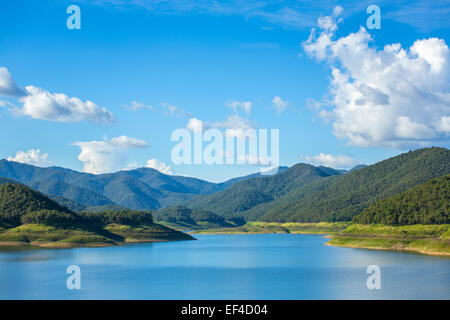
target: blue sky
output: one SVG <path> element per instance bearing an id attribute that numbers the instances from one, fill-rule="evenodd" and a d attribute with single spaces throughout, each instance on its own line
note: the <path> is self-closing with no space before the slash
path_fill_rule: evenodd
<path id="1" fill-rule="evenodd" d="M 411 149 L 434 145 L 448 147 L 450 127 L 449 54 L 449 2 L 398 1 L 393 5 L 383 1 L 358 2 L 342 1 L 228 1 L 224 2 L 202 1 L 142 1 L 121 1 L 5 1 L 0 3 L 0 67 L 4 68 L 0 76 L 0 157 L 40 165 L 54 165 L 95 173 L 148 165 L 170 173 L 217 181 L 257 171 L 259 167 L 251 165 L 175 165 L 171 159 L 171 150 L 176 143 L 169 139 L 174 129 L 186 127 L 190 119 L 200 120 L 211 127 L 224 127 L 227 120 L 234 119 L 233 125 L 246 124 L 252 128 L 280 129 L 280 164 L 289 166 L 301 162 L 347 168 L 359 163 L 370 164 Z M 377 4 L 381 9 L 381 30 L 359 30 L 366 25 L 368 4 Z M 75 3 L 81 8 L 81 30 L 68 30 L 66 7 Z M 230 107 L 233 101 L 238 103 L 251 102 L 250 111 Z M 397 49 L 385 50 L 385 45 L 399 43 L 406 53 L 406 58 Z M 286 106 L 282 111 L 276 109 L 275 96 Z M 330 22 L 331 26 L 318 26 L 318 17 Z M 350 78 L 343 80 L 331 70 L 337 70 Z M 319 39 L 332 41 L 324 48 L 320 47 Z M 336 5 L 344 10 L 333 16 Z M 308 41 L 312 28 L 316 28 L 315 36 Z M 368 65 L 365 61 L 377 61 L 379 65 Z"/>

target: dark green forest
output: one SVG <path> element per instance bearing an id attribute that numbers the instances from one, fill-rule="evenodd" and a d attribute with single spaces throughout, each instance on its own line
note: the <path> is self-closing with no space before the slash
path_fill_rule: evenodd
<path id="1" fill-rule="evenodd" d="M 278 198 L 282 197 L 295 189 L 308 185 L 317 180 L 324 178 L 341 174 L 341 172 L 330 168 L 320 167 L 315 167 L 308 164 L 300 163 L 282 172 L 272 176 L 258 177 L 239 182 L 224 190 L 207 196 L 201 196 L 192 200 L 187 206 L 197 209 L 201 209 L 214 212 L 227 217 L 241 216 L 247 218 L 245 211 L 250 209 L 258 205 L 271 202 Z"/>
<path id="2" fill-rule="evenodd" d="M 5 183 L 0 186 L 0 222 L 4 225 L 14 227 L 22 224 L 21 217 L 30 213 L 43 211 L 50 212 L 58 212 L 71 215 L 75 214 L 67 208 L 62 206 L 56 202 L 51 200 L 41 193 L 23 185 L 19 184 Z"/>
<path id="3" fill-rule="evenodd" d="M 16 184 L 6 183 L 0 186 L 0 222 L 2 226 L 13 227 L 28 223 L 39 223 L 48 225 L 69 227 L 74 226 L 93 226 L 102 227 L 108 224 L 113 223 L 128 225 L 132 226 L 149 225 L 153 225 L 153 218 L 150 212 L 129 210 L 125 209 L 116 211 L 90 212 L 84 212 L 76 213 L 50 199 L 41 193 L 21 184 Z"/>
<path id="4" fill-rule="evenodd" d="M 328 177 L 318 182 L 327 185 L 319 191 L 314 191 L 309 194 L 304 195 L 301 199 L 288 202 L 266 211 L 258 220 L 265 221 L 290 222 L 349 221 L 375 202 L 395 195 L 415 186 L 445 175 L 450 174 L 450 151 L 443 148 L 425 148 L 403 154 L 377 163 L 358 170 L 335 177 L 331 177 L 332 181 L 327 181 Z"/>
<path id="5" fill-rule="evenodd" d="M 353 219 L 354 222 L 362 224 L 371 224 L 375 223 L 379 224 L 398 225 L 427 224 L 450 224 L 450 175 L 446 175 L 432 180 L 412 188 L 402 193 L 374 203 Z"/>

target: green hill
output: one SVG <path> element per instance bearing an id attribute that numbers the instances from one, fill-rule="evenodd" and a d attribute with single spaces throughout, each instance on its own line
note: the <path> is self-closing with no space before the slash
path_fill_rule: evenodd
<path id="1" fill-rule="evenodd" d="M 427 181 L 450 173 L 450 150 L 443 148 L 432 147 L 411 151 L 352 172 L 347 173 L 331 179 L 324 179 L 315 186 L 318 191 L 304 194 L 302 198 L 284 203 L 270 209 L 258 219 L 264 221 L 276 221 L 280 222 L 291 221 L 306 222 L 351 220 L 355 216 L 375 202 L 400 193 L 410 188 Z"/>
<path id="2" fill-rule="evenodd" d="M 50 199 L 41 193 L 21 184 L 7 182 L 0 186 L 0 244 L 21 245 L 27 244 L 51 246 L 98 245 L 108 245 L 134 241 L 152 241 L 185 240 L 193 239 L 191 236 L 154 223 L 151 213 L 143 211 L 122 210 L 118 211 L 106 211 L 94 213 L 76 213 Z"/>
<path id="3" fill-rule="evenodd" d="M 354 218 L 354 222 L 362 224 L 377 224 L 400 225 L 425 224 L 450 224 L 450 174 L 442 177 L 431 180 L 392 197 L 374 203 Z"/>
<path id="4" fill-rule="evenodd" d="M 315 167 L 311 165 L 301 163 L 294 166 L 275 175 L 252 178 L 234 184 L 226 189 L 207 196 L 198 197 L 189 203 L 189 207 L 199 209 L 207 210 L 226 217 L 238 216 L 242 214 L 246 219 L 248 216 L 242 213 L 261 204 L 269 203 L 285 195 L 294 189 L 302 187 L 322 178 L 341 174 L 340 172 L 331 168 L 321 167 Z"/>
<path id="5" fill-rule="evenodd" d="M 4 225 L 17 226 L 21 224 L 21 217 L 28 213 L 42 210 L 57 211 L 64 213 L 72 214 L 72 212 L 67 208 L 60 205 L 56 202 L 49 199 L 41 193 L 21 184 L 17 184 L 5 183 L 0 186 L 0 219 Z"/>

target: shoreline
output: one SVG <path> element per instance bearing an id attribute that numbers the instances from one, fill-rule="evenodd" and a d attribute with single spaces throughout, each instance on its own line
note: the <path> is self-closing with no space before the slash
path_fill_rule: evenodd
<path id="1" fill-rule="evenodd" d="M 336 247 L 351 248 L 359 249 L 374 250 L 378 250 L 391 251 L 403 253 L 408 253 L 419 254 L 435 256 L 450 258 L 450 253 L 443 252 L 439 252 L 427 251 L 418 249 L 410 248 L 397 248 L 391 247 L 393 248 L 375 247 L 364 246 L 352 245 L 347 245 L 333 244 L 329 242 L 333 239 L 331 238 L 328 242 L 324 243 L 324 245 Z"/>
<path id="2" fill-rule="evenodd" d="M 368 225 L 351 224 L 347 222 L 329 223 L 325 222 L 315 223 L 279 223 L 251 222 L 243 226 L 230 228 L 203 229 L 186 232 L 177 231 L 167 234 L 162 233 L 159 238 L 153 233 L 149 232 L 145 238 L 145 232 L 137 233 L 128 231 L 120 232 L 115 228 L 109 228 L 117 236 L 123 237 L 118 241 L 77 242 L 43 241 L 37 239 L 33 241 L 7 240 L 0 241 L 0 247 L 58 248 L 95 247 L 101 247 L 118 246 L 136 243 L 148 243 L 173 241 L 194 240 L 193 234 L 219 235 L 284 234 L 320 235 L 329 240 L 323 243 L 328 246 L 375 250 L 383 250 L 443 257 L 450 258 L 450 243 L 448 237 L 450 225 L 420 225 L 402 226 Z"/>
<path id="3" fill-rule="evenodd" d="M 0 241 L 0 247 L 16 247 L 43 248 L 59 248 L 63 249 L 78 248 L 97 248 L 104 247 L 123 246 L 128 244 L 145 243 L 163 242 L 178 241 L 197 240 L 195 238 L 193 239 L 126 239 L 122 242 L 110 243 L 91 243 L 87 244 L 73 243 L 49 242 L 44 242 L 36 241 L 32 242 L 10 241 Z"/>
<path id="4" fill-rule="evenodd" d="M 196 234 L 211 235 L 247 235 L 258 234 L 294 234 L 317 235 L 322 235 L 324 238 L 329 239 L 324 245 L 336 247 L 349 248 L 361 249 L 374 250 L 381 250 L 397 252 L 404 253 L 410 253 L 428 255 L 433 256 L 446 257 L 450 258 L 450 253 L 437 251 L 428 251 L 414 248 L 388 247 L 389 248 L 381 247 L 376 247 L 359 245 L 353 244 L 354 245 L 346 244 L 348 245 L 336 244 L 330 243 L 336 235 L 332 235 L 325 233 L 299 232 L 280 233 L 282 232 L 275 233 L 273 232 L 239 232 L 241 233 L 234 232 L 224 233 L 226 232 L 216 233 L 202 233 L 200 232 Z"/>
<path id="5" fill-rule="evenodd" d="M 362 225 L 346 223 L 276 223 L 252 222 L 248 224 L 240 227 L 225 229 L 209 229 L 193 231 L 192 234 L 219 234 L 223 235 L 228 234 L 232 235 L 247 234 L 281 234 L 281 233 L 322 235 L 329 240 L 324 244 L 330 246 L 375 250 L 383 250 L 443 257 L 450 258 L 450 244 L 448 238 L 444 234 L 448 233 L 449 225 L 421 225 L 399 226 L 373 225 Z"/>
<path id="6" fill-rule="evenodd" d="M 0 234 L 0 247 L 58 248 L 93 247 L 102 247 L 117 246 L 135 243 L 165 242 L 170 241 L 195 240 L 191 235 L 162 226 L 157 224 L 137 227 L 115 224 L 109 224 L 103 229 L 90 230 L 86 229 L 76 229 L 60 228 L 39 224 L 25 224 L 15 228 L 4 230 Z"/>

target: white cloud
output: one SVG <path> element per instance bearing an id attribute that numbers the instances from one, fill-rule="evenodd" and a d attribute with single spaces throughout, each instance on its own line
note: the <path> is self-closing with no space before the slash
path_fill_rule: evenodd
<path id="1" fill-rule="evenodd" d="M 450 116 L 443 116 L 440 121 L 439 127 L 439 131 L 448 134 L 450 133 Z"/>
<path id="2" fill-rule="evenodd" d="M 148 145 L 145 141 L 130 137 L 124 136 L 122 134 L 122 136 L 111 138 L 109 141 L 110 144 L 117 147 L 124 148 L 146 148 Z"/>
<path id="3" fill-rule="evenodd" d="M 280 114 L 284 111 L 284 109 L 290 105 L 290 102 L 288 101 L 283 101 L 279 96 L 275 96 L 273 100 L 272 99 L 273 106 L 276 110 L 277 113 Z"/>
<path id="4" fill-rule="evenodd" d="M 243 118 L 236 114 L 235 114 L 228 116 L 226 120 L 222 122 L 218 122 L 211 124 L 211 127 L 222 129 L 225 129 L 227 133 L 231 136 L 240 137 L 245 137 L 245 132 L 250 129 L 253 129 L 251 122 L 247 119 Z"/>
<path id="5" fill-rule="evenodd" d="M 238 110 L 242 110 L 248 115 L 249 115 L 251 111 L 252 103 L 249 101 L 240 102 L 235 100 L 228 100 L 225 105 L 233 109 L 236 113 L 240 111 Z"/>
<path id="6" fill-rule="evenodd" d="M 150 168 L 156 169 L 157 170 L 164 174 L 171 175 L 173 174 L 171 170 L 171 167 L 167 165 L 163 162 L 156 159 L 149 159 L 147 162 L 145 167 Z"/>
<path id="7" fill-rule="evenodd" d="M 356 159 L 354 159 L 344 155 L 340 155 L 334 156 L 330 154 L 321 153 L 314 156 L 305 156 L 306 163 L 307 162 L 317 166 L 324 166 L 334 168 L 338 168 L 347 169 L 359 164 L 363 163 Z"/>
<path id="8" fill-rule="evenodd" d="M 15 110 L 17 114 L 29 116 L 35 119 L 39 119 L 62 122 L 77 122 L 87 120 L 99 123 L 109 123 L 114 122 L 114 116 L 106 109 L 100 107 L 91 101 L 87 100 L 83 101 L 75 97 L 70 97 L 61 93 L 52 93 L 40 88 L 32 86 L 26 86 L 27 95 L 19 99 L 23 104 L 22 108 Z"/>
<path id="9" fill-rule="evenodd" d="M 204 129 L 204 125 L 202 121 L 196 118 L 190 118 L 186 126 L 187 129 L 192 132 L 200 131 Z"/>
<path id="10" fill-rule="evenodd" d="M 0 96 L 13 97 L 19 98 L 19 101 L 23 104 L 22 107 L 16 107 L 8 101 L 0 101 L 0 107 L 4 107 L 8 105 L 12 106 L 11 111 L 18 115 L 24 115 L 29 116 L 35 119 L 64 122 L 75 122 L 88 120 L 99 123 L 107 123 L 114 122 L 114 117 L 107 109 L 99 107 L 91 101 L 87 100 L 84 102 L 78 98 L 74 97 L 70 97 L 61 93 L 51 93 L 41 88 L 30 85 L 23 90 L 16 85 L 7 68 L 0 66 Z"/>
<path id="11" fill-rule="evenodd" d="M 130 105 L 123 105 L 122 107 L 128 110 L 133 111 L 142 110 L 140 109 L 154 110 L 154 107 L 150 105 L 145 105 L 144 103 L 133 101 L 132 102 L 131 100 Z"/>
<path id="12" fill-rule="evenodd" d="M 13 97 L 19 97 L 25 95 L 24 91 L 20 88 L 17 86 L 7 68 L 3 67 L 0 67 L 0 96 Z"/>
<path id="13" fill-rule="evenodd" d="M 412 122 L 409 117 L 403 116 L 399 116 L 397 119 L 397 124 L 395 128 L 395 134 L 399 137 L 407 139 L 429 139 L 434 137 L 434 133 L 432 129 L 425 125 L 424 124 Z"/>
<path id="14" fill-rule="evenodd" d="M 22 151 L 18 151 L 14 157 L 9 156 L 7 159 L 9 161 L 13 161 L 32 165 L 45 167 L 46 166 L 50 166 L 52 163 L 48 159 L 48 153 L 41 153 L 41 149 L 31 149 L 26 152 Z"/>
<path id="15" fill-rule="evenodd" d="M 444 40 L 436 38 L 418 40 L 408 49 L 403 49 L 400 44 L 386 45 L 382 50 L 378 50 L 371 45 L 373 41 L 370 34 L 362 26 L 359 31 L 334 40 L 335 33 L 339 20 L 338 14 L 340 10 L 335 11 L 333 16 L 320 18 L 319 25 L 321 31 L 318 37 L 313 29 L 308 40 L 303 43 L 304 50 L 311 57 L 319 61 L 325 61 L 330 65 L 331 73 L 330 100 L 323 103 L 329 107 L 320 110 L 319 115 L 324 116 L 332 124 L 334 134 L 339 138 L 347 140 L 350 144 L 363 147 L 388 147 L 401 148 L 407 146 L 421 146 L 430 144 L 447 137 L 446 120 L 450 113 L 450 51 Z"/>
<path id="16" fill-rule="evenodd" d="M 96 174 L 101 173 L 112 172 L 124 168 L 127 158 L 127 150 L 131 148 L 144 148 L 148 146 L 145 141 L 125 136 L 118 136 L 120 137 L 115 137 L 109 140 L 105 139 L 101 141 L 74 142 L 73 145 L 80 147 L 81 151 L 78 158 L 84 165 L 84 172 L 92 173 Z"/>

